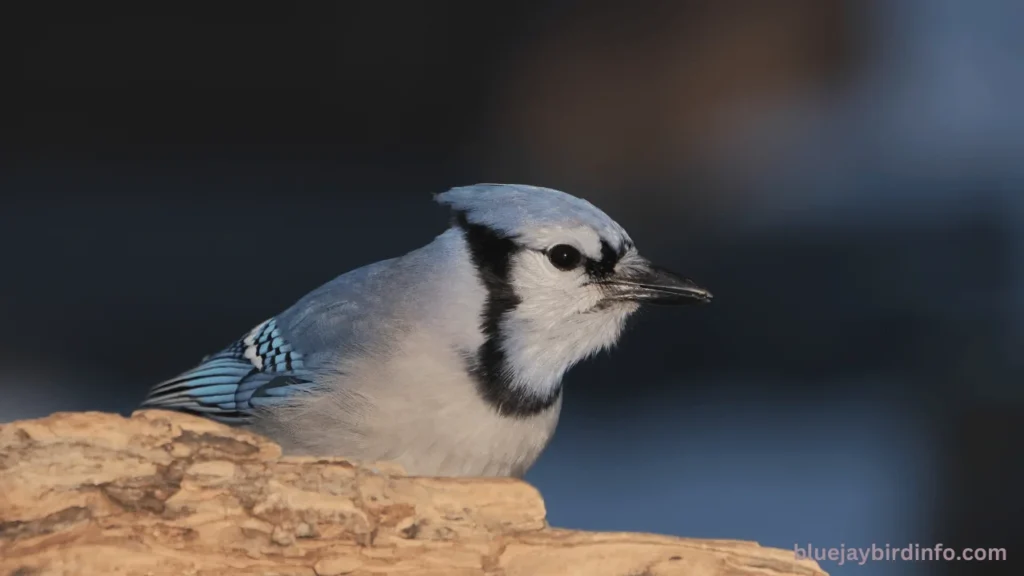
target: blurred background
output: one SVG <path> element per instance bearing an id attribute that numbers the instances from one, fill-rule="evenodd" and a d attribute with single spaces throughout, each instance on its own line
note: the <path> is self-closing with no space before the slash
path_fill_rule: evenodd
<path id="1" fill-rule="evenodd" d="M 542 491 L 554 526 L 752 540 L 780 548 L 879 546 L 1009 547 L 1010 563 L 870 562 L 863 566 L 820 562 L 831 575 L 938 575 L 1008 573 L 1021 543 L 1024 295 L 1024 4 L 1010 0 L 828 0 L 624 2 L 572 1 L 466 2 L 10 4 L 0 17 L 4 65 L 0 127 L 0 321 L 0 422 L 69 410 L 132 411 L 153 383 L 176 374 L 339 273 L 423 245 L 446 227 L 448 215 L 429 198 L 448 187 L 479 182 L 522 182 L 559 188 L 591 200 L 621 222 L 646 254 L 694 278 L 717 296 L 713 306 L 640 316 L 617 351 L 571 372 L 561 427 L 528 479 Z"/>

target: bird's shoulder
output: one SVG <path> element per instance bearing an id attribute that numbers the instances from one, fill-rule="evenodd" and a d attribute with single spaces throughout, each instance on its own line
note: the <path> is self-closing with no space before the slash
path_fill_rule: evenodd
<path id="1" fill-rule="evenodd" d="M 306 294 L 291 306 L 277 316 L 277 322 L 283 334 L 297 348 L 321 361 L 325 352 L 334 352 L 344 347 L 346 343 L 364 336 L 368 324 L 382 321 L 388 314 L 390 298 L 393 294 L 394 282 L 389 282 L 384 277 L 392 274 L 398 259 L 390 259 L 373 263 L 344 273 Z"/>

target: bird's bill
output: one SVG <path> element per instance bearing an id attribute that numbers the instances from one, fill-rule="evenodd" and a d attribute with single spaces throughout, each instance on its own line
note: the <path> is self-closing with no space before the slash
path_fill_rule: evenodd
<path id="1" fill-rule="evenodd" d="M 708 290 L 700 287 L 692 281 L 663 268 L 647 263 L 639 266 L 630 267 L 621 274 L 617 274 L 603 282 L 609 299 L 623 301 L 632 301 L 640 304 L 673 305 L 703 304 L 711 301 L 712 295 Z"/>

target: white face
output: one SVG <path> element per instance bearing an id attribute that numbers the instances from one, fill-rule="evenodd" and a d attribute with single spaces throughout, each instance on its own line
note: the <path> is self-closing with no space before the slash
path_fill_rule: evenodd
<path id="1" fill-rule="evenodd" d="M 636 303 L 620 301 L 603 301 L 604 291 L 594 281 L 593 270 L 602 258 L 617 257 L 619 246 L 612 246 L 615 255 L 602 254 L 600 237 L 592 229 L 584 227 L 567 230 L 540 230 L 518 240 L 525 248 L 514 255 L 510 264 L 510 281 L 521 302 L 506 318 L 502 328 L 506 356 L 515 374 L 514 384 L 540 391 L 556 387 L 564 372 L 577 362 L 614 344 L 618 340 L 627 317 L 639 307 Z M 630 246 L 620 258 L 618 267 L 637 258 L 636 251 Z"/>

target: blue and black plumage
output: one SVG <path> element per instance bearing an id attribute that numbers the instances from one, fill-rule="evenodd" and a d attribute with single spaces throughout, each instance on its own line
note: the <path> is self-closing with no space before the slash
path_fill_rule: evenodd
<path id="1" fill-rule="evenodd" d="M 146 401 L 146 407 L 172 409 L 207 417 L 229 424 L 244 424 L 251 420 L 254 409 L 273 405 L 274 401 L 303 390 L 303 386 L 312 383 L 311 375 L 305 371 L 302 356 L 285 341 L 274 318 L 260 324 L 246 336 L 219 352 L 205 358 L 198 367 L 153 387 Z"/>
<path id="2" fill-rule="evenodd" d="M 357 460 L 393 460 L 419 475 L 521 475 L 536 459 L 552 435 L 561 408 L 563 375 L 573 364 L 617 342 L 626 319 L 642 304 L 679 304 L 710 301 L 710 293 L 642 258 L 625 230 L 589 202 L 555 190 L 519 185 L 486 184 L 452 189 L 435 197 L 454 211 L 453 225 L 430 243 L 403 256 L 371 264 L 336 277 L 187 372 L 154 386 L 141 407 L 178 410 L 253 429 L 277 441 L 287 452 L 348 457 Z"/>

